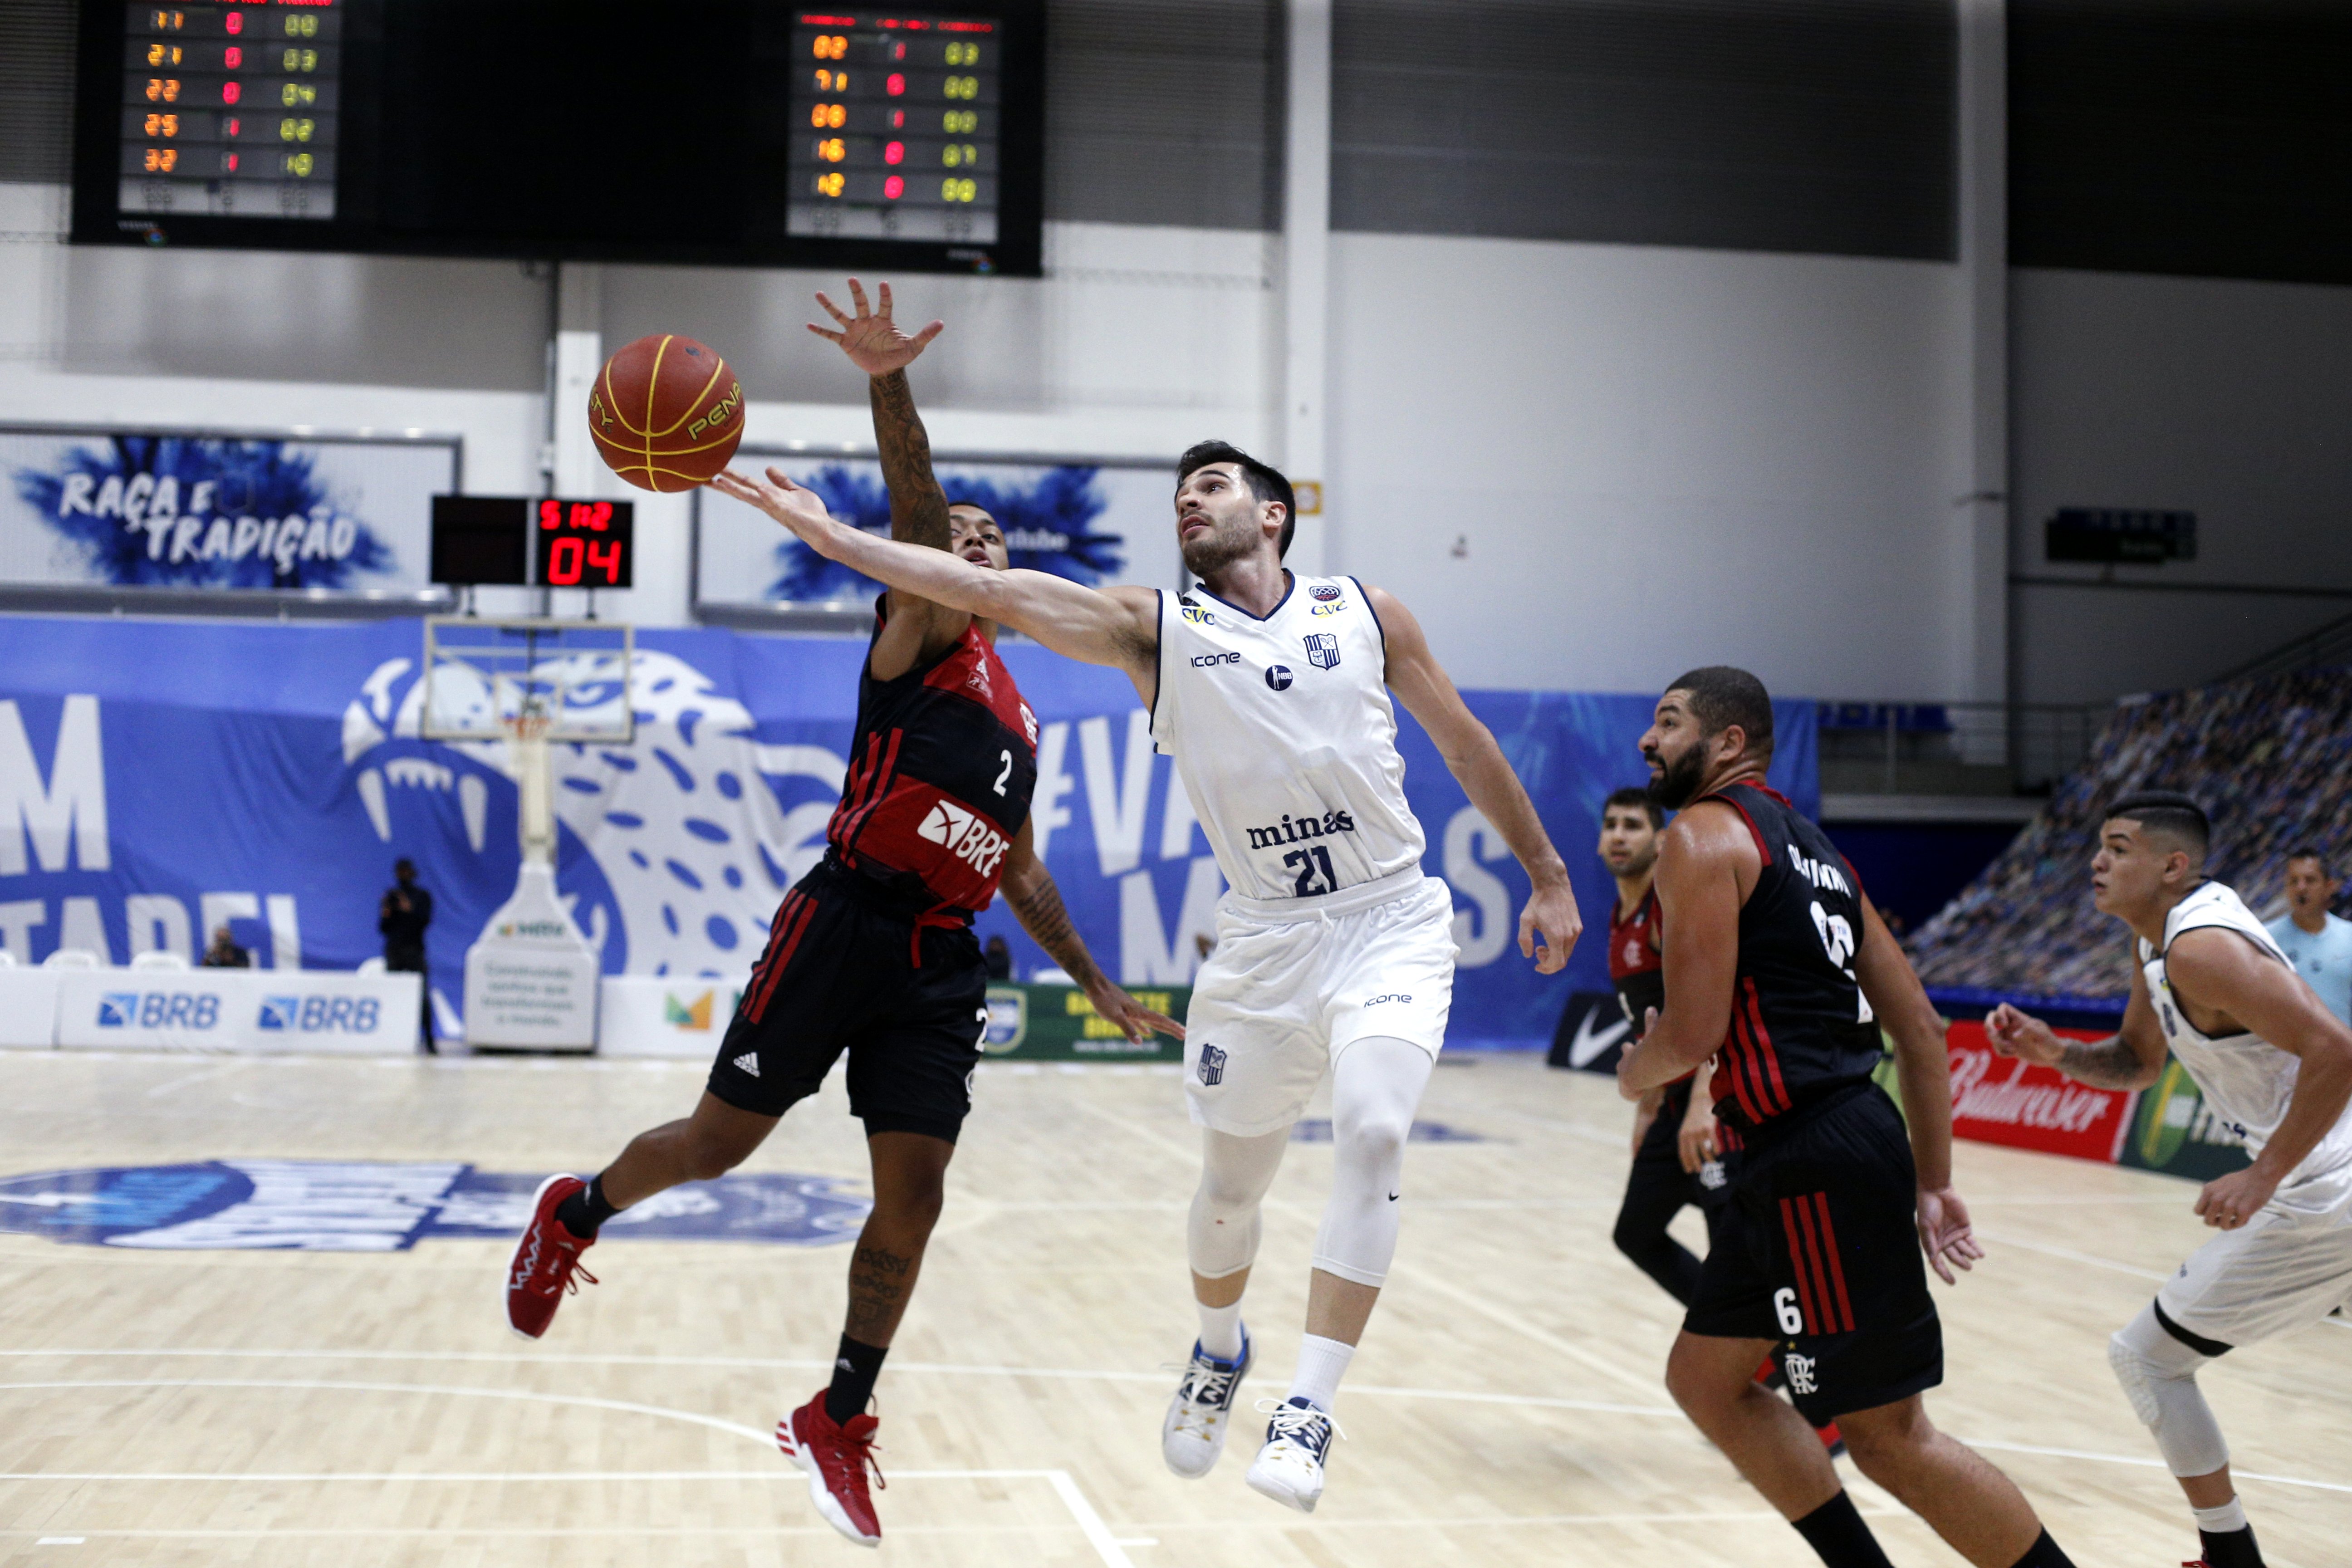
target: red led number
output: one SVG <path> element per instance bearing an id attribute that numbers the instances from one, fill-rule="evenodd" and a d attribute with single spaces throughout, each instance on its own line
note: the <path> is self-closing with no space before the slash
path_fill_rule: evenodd
<path id="1" fill-rule="evenodd" d="M 583 574 L 583 561 L 585 549 L 585 542 L 575 536 L 567 535 L 552 542 L 548 557 L 547 582 L 551 585 L 575 585 L 581 583 Z"/>
<path id="2" fill-rule="evenodd" d="M 226 31 L 231 35 L 238 35 L 243 31 L 245 19 L 241 12 L 232 11 L 226 16 Z"/>
<path id="3" fill-rule="evenodd" d="M 599 542 L 589 542 L 586 550 L 586 561 L 589 568 L 603 571 L 605 584 L 616 584 L 620 573 L 622 548 L 618 540 Z"/>
<path id="4" fill-rule="evenodd" d="M 560 528 L 562 522 L 562 510 L 561 502 L 551 500 L 543 500 L 539 504 L 540 527 L 543 530 L 551 531 Z"/>

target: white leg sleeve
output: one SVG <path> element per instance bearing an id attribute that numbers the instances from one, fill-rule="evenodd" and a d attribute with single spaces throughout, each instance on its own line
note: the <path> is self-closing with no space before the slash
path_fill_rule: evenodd
<path id="1" fill-rule="evenodd" d="M 2196 1383 L 2197 1370 L 2213 1359 L 2179 1342 L 2158 1322 L 2151 1305 L 2109 1340 L 2109 1361 L 2139 1418 L 2151 1428 L 2163 1458 L 2175 1477 L 2204 1476 L 2228 1464 L 2228 1447 L 2214 1415 Z"/>
<path id="2" fill-rule="evenodd" d="M 1188 1228 L 1188 1256 L 1192 1271 L 1204 1278 L 1220 1279 L 1250 1267 L 1256 1254 L 1260 1234 L 1259 1206 L 1277 1171 L 1289 1140 L 1289 1128 L 1245 1138 L 1204 1129 L 1202 1175 L 1192 1205 Z"/>
<path id="3" fill-rule="evenodd" d="M 1335 1066 L 1333 1098 L 1335 1169 L 1333 1187 L 1317 1240 L 1312 1266 L 1350 1281 L 1377 1289 L 1383 1283 L 1398 1240 L 1402 1163 L 1414 1113 L 1435 1062 L 1430 1050 L 1392 1037 L 1360 1039 L 1345 1048 Z"/>

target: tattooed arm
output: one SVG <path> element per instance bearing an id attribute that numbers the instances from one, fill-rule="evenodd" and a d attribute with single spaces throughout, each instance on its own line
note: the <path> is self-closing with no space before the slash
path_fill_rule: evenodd
<path id="1" fill-rule="evenodd" d="M 1163 1016 L 1144 1007 L 1102 973 L 1071 921 L 1053 879 L 1034 850 L 1032 824 L 1025 822 L 1014 840 L 1002 879 L 1003 896 L 1030 936 L 1066 971 L 1092 1001 L 1098 1014 L 1121 1028 L 1130 1041 L 1140 1041 L 1155 1030 L 1181 1040 L 1183 1028 Z"/>
<path id="2" fill-rule="evenodd" d="M 2124 1090 L 2150 1088 L 2162 1074 L 2168 1050 L 2141 971 L 2136 963 L 2131 969 L 2131 991 L 2120 1033 L 2095 1043 L 2059 1038 L 2046 1023 L 2004 1003 L 1985 1018 L 1987 1037 L 1999 1053 L 2056 1068 L 2076 1080 L 2099 1088 Z"/>

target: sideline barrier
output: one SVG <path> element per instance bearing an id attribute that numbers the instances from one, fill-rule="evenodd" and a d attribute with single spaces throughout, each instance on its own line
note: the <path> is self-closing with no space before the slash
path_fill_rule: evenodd
<path id="1" fill-rule="evenodd" d="M 0 973 L 0 1005 L 11 1015 L 37 1005 L 36 980 L 45 975 L 50 984 L 52 1035 L 47 1043 L 67 1049 L 159 1048 L 249 1054 L 408 1055 L 417 1050 L 422 988 L 418 974 L 232 969 L 146 970 L 105 969 Z"/>

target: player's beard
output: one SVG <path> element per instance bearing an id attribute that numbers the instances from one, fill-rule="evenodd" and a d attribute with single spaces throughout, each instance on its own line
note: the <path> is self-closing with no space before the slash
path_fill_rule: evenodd
<path id="1" fill-rule="evenodd" d="M 1230 527 L 1223 521 L 1211 520 L 1211 532 L 1183 541 L 1180 547 L 1185 568 L 1194 575 L 1206 580 L 1250 553 L 1255 545 L 1251 531 Z"/>
<path id="2" fill-rule="evenodd" d="M 1648 798 L 1664 811 L 1678 810 L 1686 805 L 1698 795 L 1705 774 L 1704 742 L 1692 746 L 1678 757 L 1669 761 L 1661 754 L 1662 773 L 1645 786 Z"/>

